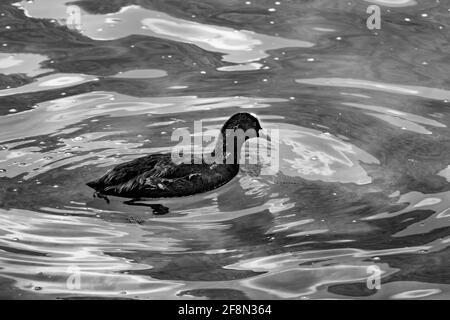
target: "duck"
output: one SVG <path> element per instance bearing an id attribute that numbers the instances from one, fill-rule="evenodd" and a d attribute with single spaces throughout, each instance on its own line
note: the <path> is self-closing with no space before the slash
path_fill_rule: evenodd
<path id="1" fill-rule="evenodd" d="M 103 198 L 109 203 L 108 196 L 114 196 L 135 199 L 145 199 L 183 197 L 214 190 L 230 182 L 239 172 L 239 163 L 241 147 L 248 139 L 253 138 L 248 132 L 253 132 L 256 138 L 260 136 L 261 126 L 257 117 L 249 113 L 241 112 L 233 115 L 224 123 L 217 138 L 216 148 L 208 155 L 215 156 L 215 152 L 223 152 L 222 160 L 213 162 L 205 160 L 205 155 L 201 156 L 201 161 L 195 161 L 178 163 L 174 162 L 171 153 L 152 154 L 120 164 L 106 172 L 103 176 L 86 184 L 95 191 L 94 197 Z M 244 139 L 226 138 L 233 134 L 236 136 L 239 129 L 246 133 Z M 247 131 L 252 129 L 255 131 Z"/>

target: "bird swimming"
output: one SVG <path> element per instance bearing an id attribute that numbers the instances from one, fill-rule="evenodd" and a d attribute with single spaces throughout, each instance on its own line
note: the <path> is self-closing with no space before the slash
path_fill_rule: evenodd
<path id="1" fill-rule="evenodd" d="M 259 137 L 259 132 L 262 128 L 257 118 L 249 113 L 237 113 L 230 117 L 221 128 L 215 150 L 210 155 L 214 156 L 216 152 L 222 152 L 223 161 L 210 163 L 202 157 L 200 163 L 175 163 L 172 158 L 172 154 L 153 154 L 135 159 L 118 165 L 96 180 L 87 183 L 87 185 L 95 190 L 94 197 L 104 198 L 108 202 L 107 195 L 137 199 L 146 198 L 160 198 L 179 197 L 192 195 L 213 190 L 227 183 L 239 173 L 239 158 L 241 148 L 245 141 L 253 137 L 247 132 L 254 132 L 256 137 Z M 237 139 L 233 136 L 240 128 L 245 134 L 244 139 Z"/>

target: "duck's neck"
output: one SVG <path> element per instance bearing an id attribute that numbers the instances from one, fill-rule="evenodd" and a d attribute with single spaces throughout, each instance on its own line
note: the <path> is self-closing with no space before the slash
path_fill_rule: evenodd
<path id="1" fill-rule="evenodd" d="M 240 158 L 241 154 L 241 149 L 245 142 L 245 140 L 241 138 L 238 138 L 234 136 L 227 136 L 222 130 L 218 137 L 215 149 L 213 156 L 217 152 L 221 152 L 222 156 L 222 163 L 230 164 L 239 165 Z"/>

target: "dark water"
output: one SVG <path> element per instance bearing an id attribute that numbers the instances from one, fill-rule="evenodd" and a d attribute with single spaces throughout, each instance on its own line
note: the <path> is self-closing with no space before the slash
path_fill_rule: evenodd
<path id="1" fill-rule="evenodd" d="M 450 1 L 373 1 L 301 0 L 283 1 L 203 0 L 86 0 L 70 2 L 81 9 L 81 32 L 66 27 L 67 0 L 2 1 L 0 9 L 0 298 L 51 298 L 96 297 L 184 299 L 245 298 L 255 299 L 380 298 L 450 298 L 450 106 L 449 55 Z M 252 112 L 260 118 L 265 129 L 280 129 L 280 169 L 273 174 L 259 175 L 245 165 L 233 182 L 208 194 L 159 202 L 170 209 L 166 215 L 153 215 L 150 206 L 123 204 L 124 199 L 112 198 L 110 204 L 93 197 L 85 182 L 101 175 L 109 167 L 151 152 L 171 152 L 171 134 L 175 128 L 192 128 L 194 120 L 203 120 L 204 128 L 217 129 L 227 117 L 238 111 Z M 381 7 L 381 30 L 369 30 L 366 26 L 367 6 L 378 3 Z M 380 290 L 367 287 L 368 271 L 375 266 L 382 270 Z M 71 279 L 80 279 L 79 286 L 71 286 Z"/>

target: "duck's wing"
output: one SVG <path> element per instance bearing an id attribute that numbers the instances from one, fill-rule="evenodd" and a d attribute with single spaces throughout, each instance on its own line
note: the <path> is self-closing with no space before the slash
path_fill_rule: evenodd
<path id="1" fill-rule="evenodd" d="M 140 185 L 144 185 L 146 178 L 150 177 L 161 178 L 169 175 L 176 170 L 177 165 L 172 162 L 170 155 L 162 154 L 156 154 L 139 158 L 119 165 L 110 170 L 99 179 L 87 183 L 87 185 L 100 192 L 105 192 L 113 190 L 117 190 L 117 192 L 129 192 Z"/>
<path id="2" fill-rule="evenodd" d="M 164 167 L 145 172 L 138 176 L 124 183 L 115 186 L 107 187 L 105 191 L 106 194 L 117 195 L 134 198 L 158 198 L 186 196 L 202 192 L 206 192 L 221 186 L 229 181 L 237 174 L 239 167 L 232 165 L 187 164 L 182 164 L 176 165 L 172 162 L 160 161 L 156 167 Z"/>

